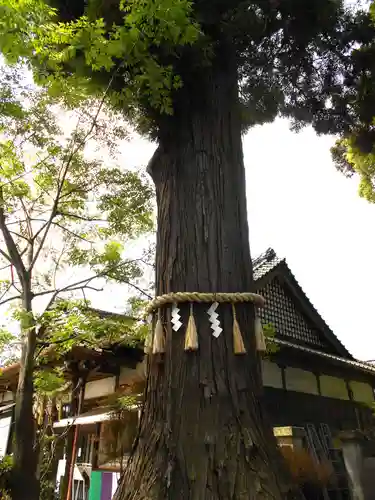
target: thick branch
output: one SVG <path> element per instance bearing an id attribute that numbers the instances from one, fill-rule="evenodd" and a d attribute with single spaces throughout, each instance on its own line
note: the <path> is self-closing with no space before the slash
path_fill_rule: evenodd
<path id="1" fill-rule="evenodd" d="M 20 280 L 23 285 L 27 279 L 27 272 L 26 270 L 20 254 L 14 241 L 13 238 L 8 229 L 4 212 L 4 203 L 2 187 L 0 187 L 0 229 L 3 235 L 6 246 L 8 251 L 9 258 L 5 252 L 1 251 L 1 254 L 9 260 L 14 265 Z"/>
<path id="2" fill-rule="evenodd" d="M 0 250 L 0 255 L 1 255 L 10 262 L 12 262 L 11 257 L 5 252 L 1 249 Z M 10 266 L 5 266 L 8 267 Z"/>

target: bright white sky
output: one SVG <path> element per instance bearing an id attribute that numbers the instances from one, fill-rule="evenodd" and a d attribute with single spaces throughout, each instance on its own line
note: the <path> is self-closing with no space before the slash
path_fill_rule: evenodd
<path id="1" fill-rule="evenodd" d="M 375 279 L 375 267 L 371 262 L 371 255 L 375 255 L 375 234 L 372 229 L 375 223 L 375 206 L 359 198 L 357 191 L 357 181 L 353 179 L 348 180 L 336 171 L 330 157 L 330 149 L 335 139 L 331 137 L 317 137 L 311 128 L 297 134 L 290 132 L 287 121 L 278 120 L 273 124 L 255 128 L 244 137 L 244 149 L 247 180 L 248 211 L 250 230 L 250 242 L 253 258 L 271 246 L 279 256 L 285 257 L 289 266 L 305 292 L 322 316 L 338 337 L 355 357 L 365 360 L 375 359 L 375 341 L 373 337 L 372 310 L 375 297 L 373 290 Z M 155 146 L 139 138 L 134 138 L 121 148 L 125 166 L 146 165 Z M 100 306 L 104 308 L 103 295 Z"/>

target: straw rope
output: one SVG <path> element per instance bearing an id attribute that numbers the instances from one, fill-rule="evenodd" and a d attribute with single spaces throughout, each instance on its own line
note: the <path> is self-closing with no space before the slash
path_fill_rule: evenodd
<path id="1" fill-rule="evenodd" d="M 202 303 L 211 303 L 215 302 L 222 303 L 229 303 L 233 304 L 240 303 L 251 302 L 260 308 L 264 306 L 265 302 L 264 298 L 260 295 L 248 292 L 244 293 L 211 293 L 189 292 L 178 292 L 161 295 L 155 298 L 150 302 L 146 310 L 146 314 L 150 314 L 159 308 L 167 304 L 191 302 Z"/>

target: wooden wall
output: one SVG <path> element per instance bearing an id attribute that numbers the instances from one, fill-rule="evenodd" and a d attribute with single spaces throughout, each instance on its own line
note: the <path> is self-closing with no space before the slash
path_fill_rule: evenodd
<path id="1" fill-rule="evenodd" d="M 329 424 L 331 431 L 350 430 L 367 427 L 371 424 L 372 414 L 370 408 L 353 402 L 307 394 L 298 392 L 288 391 L 266 387 L 264 390 L 263 400 L 266 412 L 274 427 L 281 426 L 304 426 L 309 423 L 316 425 L 323 423 Z"/>

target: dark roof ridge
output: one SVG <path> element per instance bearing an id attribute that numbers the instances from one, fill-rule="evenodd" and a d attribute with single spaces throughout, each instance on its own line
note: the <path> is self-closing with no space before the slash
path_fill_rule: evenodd
<path id="1" fill-rule="evenodd" d="M 282 339 L 272 338 L 270 341 L 280 345 L 304 351 L 309 353 L 341 362 L 374 374 L 375 372 L 375 366 L 370 363 L 365 361 L 361 361 L 354 358 L 352 359 L 345 358 L 318 350 L 313 348 L 298 344 Z"/>

